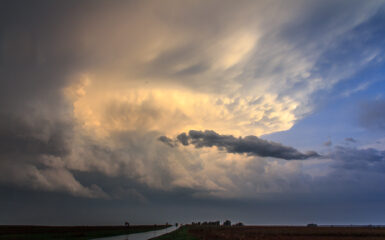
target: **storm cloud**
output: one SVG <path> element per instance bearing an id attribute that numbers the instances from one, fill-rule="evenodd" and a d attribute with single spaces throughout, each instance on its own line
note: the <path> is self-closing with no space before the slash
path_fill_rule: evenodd
<path id="1" fill-rule="evenodd" d="M 380 1 L 280 1 L 273 3 L 266 1 L 105 1 L 77 0 L 59 1 L 17 1 L 3 0 L 0 6 L 0 208 L 11 206 L 0 218 L 0 223 L 7 223 L 12 214 L 30 224 L 36 222 L 40 193 L 53 199 L 70 198 L 73 205 L 98 202 L 99 217 L 83 214 L 84 220 L 99 219 L 102 225 L 105 216 L 120 222 L 129 211 L 120 211 L 117 218 L 106 207 L 118 203 L 127 207 L 126 199 L 152 205 L 160 199 L 170 206 L 179 201 L 184 210 L 187 202 L 210 200 L 215 203 L 226 198 L 242 200 L 270 197 L 278 193 L 284 195 L 318 186 L 329 186 L 340 178 L 333 178 L 326 184 L 315 181 L 311 169 L 318 169 L 319 161 L 330 170 L 323 153 L 305 152 L 297 145 L 289 141 L 269 141 L 256 137 L 292 128 L 295 123 L 315 110 L 313 97 L 318 91 L 331 88 L 369 63 L 366 59 L 379 60 L 383 46 L 364 42 L 365 51 L 346 51 L 345 37 L 351 43 L 349 49 L 359 49 L 361 45 L 354 44 L 358 38 L 373 39 L 376 32 L 361 31 L 384 3 Z M 384 153 L 373 149 L 337 148 L 329 155 L 331 167 L 335 172 L 365 169 L 381 169 Z M 361 126 L 372 129 L 384 129 L 383 102 L 379 100 L 361 109 Z M 154 205 L 146 212 L 146 206 L 136 213 L 146 223 L 152 223 L 155 216 L 165 222 L 170 214 L 156 214 L 165 206 Z M 44 212 L 60 222 L 56 201 L 47 201 L 55 207 Z M 28 208 L 29 196 L 36 196 L 36 205 L 25 215 L 21 209 Z M 13 208 L 13 191 L 20 192 L 19 205 Z M 349 184 L 352 175 L 348 174 L 341 188 Z M 337 57 L 333 53 L 357 53 Z M 73 209 L 73 219 L 81 214 Z M 212 129 L 201 132 L 189 129 Z M 176 216 L 183 211 L 173 209 Z"/>
<path id="2" fill-rule="evenodd" d="M 221 135 L 211 130 L 200 131 L 190 130 L 188 134 L 184 133 L 178 135 L 175 142 L 178 142 L 185 146 L 192 144 L 197 148 L 208 147 L 218 147 L 218 149 L 224 149 L 229 153 L 246 154 L 250 156 L 269 157 L 278 158 L 288 160 L 302 160 L 312 158 L 318 158 L 322 156 L 312 150 L 306 153 L 302 153 L 294 148 L 274 142 L 261 139 L 255 136 L 249 136 L 237 138 L 231 135 Z M 169 137 L 161 136 L 159 140 L 171 146 L 175 145 Z"/>

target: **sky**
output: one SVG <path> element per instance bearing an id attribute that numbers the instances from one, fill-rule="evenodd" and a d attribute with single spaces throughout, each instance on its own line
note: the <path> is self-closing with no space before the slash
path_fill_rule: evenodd
<path id="1" fill-rule="evenodd" d="M 385 60 L 385 1 L 328 0 L 220 1 L 213 0 L 161 1 L 97 1 L 0 0 L 0 224 L 92 225 L 137 224 L 225 220 L 240 221 L 249 224 L 293 225 L 313 222 L 321 224 L 385 224 Z"/>

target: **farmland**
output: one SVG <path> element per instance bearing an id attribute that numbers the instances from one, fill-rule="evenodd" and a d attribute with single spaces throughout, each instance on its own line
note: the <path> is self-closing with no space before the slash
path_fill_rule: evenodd
<path id="1" fill-rule="evenodd" d="M 156 239 L 157 240 L 182 240 L 186 239 L 207 240 L 289 240 L 330 240 L 334 239 L 343 240 L 350 240 L 367 239 L 374 240 L 385 239 L 385 228 L 381 227 L 317 227 L 267 226 L 252 226 L 230 227 L 197 226 L 186 226 L 174 232 Z"/>

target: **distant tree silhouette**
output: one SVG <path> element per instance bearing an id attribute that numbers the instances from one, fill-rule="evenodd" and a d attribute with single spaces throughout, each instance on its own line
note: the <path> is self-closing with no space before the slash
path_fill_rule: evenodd
<path id="1" fill-rule="evenodd" d="M 230 220 L 226 220 L 223 224 L 223 226 L 231 226 L 231 221 Z"/>

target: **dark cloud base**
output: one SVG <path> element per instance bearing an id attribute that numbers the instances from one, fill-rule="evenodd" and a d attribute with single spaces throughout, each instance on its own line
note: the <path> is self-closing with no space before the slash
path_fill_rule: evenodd
<path id="1" fill-rule="evenodd" d="M 347 194 L 338 197 L 317 195 L 306 195 L 288 196 L 276 195 L 275 199 L 261 200 L 217 200 L 201 199 L 194 200 L 187 198 L 170 201 L 174 197 L 179 195 L 153 192 L 154 196 L 159 196 L 147 204 L 139 204 L 126 200 L 111 200 L 78 198 L 64 194 L 48 192 L 29 191 L 21 189 L 0 186 L 0 209 L 2 213 L 0 217 L 0 224 L 30 224 L 53 225 L 99 225 L 104 224 L 119 225 L 126 221 L 135 224 L 149 224 L 169 222 L 189 223 L 193 221 L 218 220 L 230 219 L 235 222 L 240 221 L 249 224 L 305 224 L 311 222 L 316 222 L 320 224 L 383 224 L 383 213 L 385 209 L 383 203 L 385 196 L 381 194 L 374 200 L 360 194 L 351 195 Z M 362 201 L 368 202 L 363 208 Z M 163 195 L 163 200 L 158 199 Z"/>
<path id="2" fill-rule="evenodd" d="M 311 158 L 318 158 L 322 156 L 312 150 L 304 154 L 294 148 L 274 142 L 261 139 L 255 136 L 249 136 L 236 138 L 231 135 L 221 135 L 211 130 L 202 131 L 190 130 L 188 134 L 184 133 L 179 134 L 175 141 L 165 136 L 158 137 L 160 141 L 163 142 L 171 147 L 175 147 L 179 143 L 185 146 L 192 144 L 197 148 L 208 147 L 213 147 L 215 146 L 228 152 L 229 153 L 246 154 L 251 156 L 268 157 L 278 158 L 288 160 L 303 160 Z"/>

